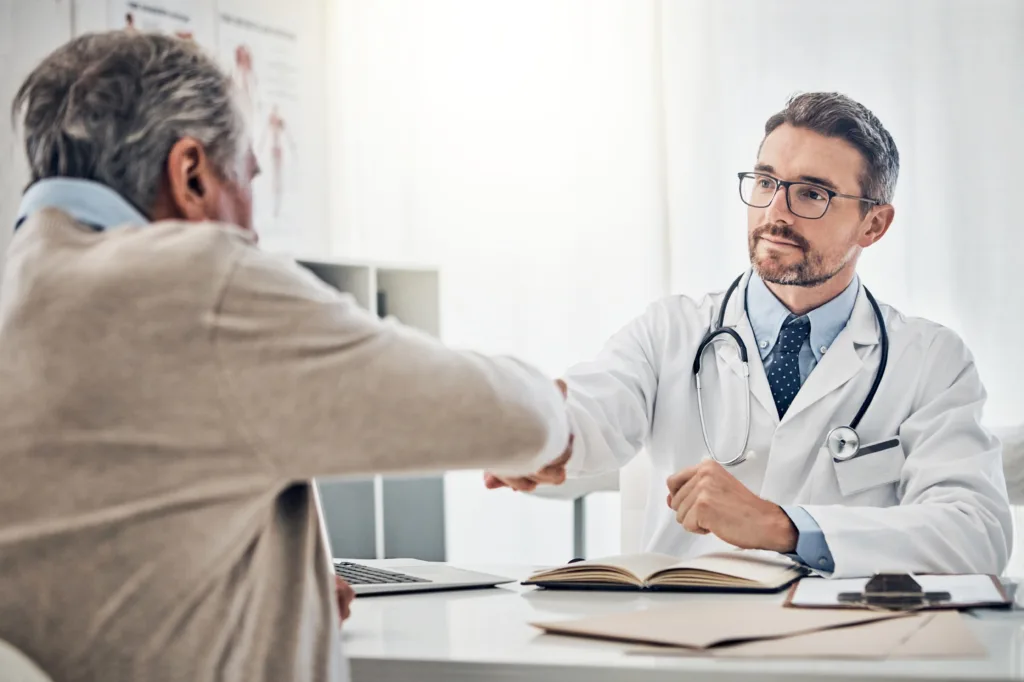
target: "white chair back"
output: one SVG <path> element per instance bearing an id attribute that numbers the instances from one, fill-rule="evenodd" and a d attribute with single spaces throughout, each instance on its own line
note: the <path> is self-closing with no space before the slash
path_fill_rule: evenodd
<path id="1" fill-rule="evenodd" d="M 626 554 L 644 552 L 643 537 L 652 465 L 647 451 L 642 451 L 619 471 L 619 485 L 621 512 L 620 527 L 620 543 L 621 553 Z"/>
<path id="2" fill-rule="evenodd" d="M 1024 424 L 1012 427 L 1003 427 L 993 429 L 994 434 L 1003 442 L 1003 467 L 1006 480 L 1010 504 L 1015 505 L 1024 505 Z"/>

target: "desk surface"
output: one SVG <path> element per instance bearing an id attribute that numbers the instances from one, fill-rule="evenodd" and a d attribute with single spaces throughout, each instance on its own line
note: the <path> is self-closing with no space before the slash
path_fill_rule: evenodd
<path id="1" fill-rule="evenodd" d="M 488 680 L 546 682 L 603 682 L 623 679 L 632 682 L 703 681 L 726 682 L 824 680 L 835 682 L 858 680 L 995 680 L 1024 679 L 1024 611 L 984 611 L 968 616 L 969 625 L 990 652 L 986 660 L 847 661 L 809 660 L 738 661 L 693 657 L 658 657 L 627 654 L 632 645 L 544 634 L 527 624 L 532 621 L 565 619 L 684 603 L 700 599 L 752 599 L 748 596 L 725 595 L 552 592 L 514 584 L 483 590 L 366 597 L 355 600 L 352 617 L 343 628 L 343 648 L 351 663 L 353 682 L 394 682 L 414 679 L 420 682 L 458 682 L 464 680 Z M 531 573 L 530 566 L 469 566 L 465 567 L 520 579 Z M 409 565 L 410 560 L 364 562 L 382 566 Z M 761 595 L 752 598 L 782 600 L 780 595 Z"/>

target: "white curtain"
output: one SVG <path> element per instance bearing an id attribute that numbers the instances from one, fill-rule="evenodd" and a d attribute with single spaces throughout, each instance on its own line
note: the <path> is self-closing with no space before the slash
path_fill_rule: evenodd
<path id="1" fill-rule="evenodd" d="M 766 119 L 794 92 L 837 89 L 872 108 L 895 138 L 901 154 L 901 172 L 896 194 L 896 219 L 888 235 L 863 255 L 858 271 L 877 295 L 909 315 L 931 318 L 956 330 L 973 350 L 990 395 L 985 420 L 994 427 L 1024 423 L 1024 356 L 1021 352 L 1024 306 L 1021 272 L 1024 202 L 1024 87 L 1024 3 L 1014 0 L 864 0 L 855 3 L 801 0 L 663 0 L 660 32 L 665 105 L 672 290 L 691 294 L 724 288 L 746 264 L 745 208 L 737 196 L 735 172 L 751 169 Z M 1018 551 L 1010 569 L 1021 574 L 1023 553 Z"/>

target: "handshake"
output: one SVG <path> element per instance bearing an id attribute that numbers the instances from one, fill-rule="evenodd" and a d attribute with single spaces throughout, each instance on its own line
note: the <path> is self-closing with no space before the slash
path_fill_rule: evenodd
<path id="1" fill-rule="evenodd" d="M 683 469 L 668 477 L 666 504 L 675 517 L 675 521 L 687 531 L 700 535 L 713 534 L 728 543 L 740 548 L 761 549 L 784 553 L 794 553 L 798 537 L 797 529 L 787 513 L 777 504 L 759 497 L 715 460 L 708 459 Z M 568 446 L 560 456 L 533 474 L 522 476 L 499 476 L 489 472 L 484 475 L 485 486 L 490 489 L 507 487 L 516 491 L 531 492 L 541 484 L 559 485 L 566 481 L 566 465 L 572 454 L 574 437 L 570 434 Z M 565 398 L 567 392 L 566 384 L 560 380 L 555 382 Z"/>
<path id="2" fill-rule="evenodd" d="M 487 489 L 496 489 L 506 487 L 522 492 L 531 492 L 540 484 L 558 485 L 564 482 L 566 478 L 566 465 L 572 455 L 573 435 L 570 433 L 568 445 L 561 455 L 535 473 L 525 476 L 499 476 L 489 473 L 484 473 L 484 482 Z M 555 383 L 565 398 L 567 394 L 567 387 L 564 381 L 558 379 Z"/>

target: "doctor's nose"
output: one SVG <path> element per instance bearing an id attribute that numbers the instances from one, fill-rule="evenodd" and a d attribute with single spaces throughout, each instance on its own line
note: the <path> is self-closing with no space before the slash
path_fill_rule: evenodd
<path id="1" fill-rule="evenodd" d="M 790 225 L 794 222 L 795 216 L 789 209 L 786 196 L 787 192 L 786 187 L 780 186 L 776 192 L 770 204 L 764 209 L 765 213 L 765 223 L 770 224 L 784 223 Z"/>

